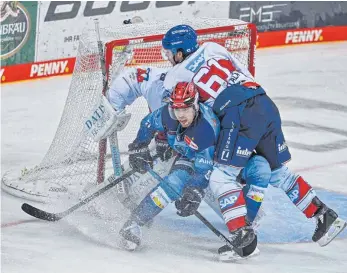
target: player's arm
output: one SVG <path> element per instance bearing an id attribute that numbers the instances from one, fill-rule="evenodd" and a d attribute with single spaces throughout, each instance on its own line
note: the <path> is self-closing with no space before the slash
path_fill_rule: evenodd
<path id="1" fill-rule="evenodd" d="M 164 110 L 165 106 L 161 108 L 160 108 L 149 114 L 141 121 L 140 128 L 137 134 L 137 136 L 134 142 L 135 142 L 142 145 L 148 145 L 153 138 L 156 132 L 164 132 L 165 130 L 162 119 L 162 113 Z"/>
<path id="2" fill-rule="evenodd" d="M 209 178 L 213 168 L 213 157 L 217 140 L 217 136 L 212 128 L 209 130 L 205 130 L 202 138 L 195 139 L 197 145 L 199 149 L 195 156 L 193 168 L 194 170 L 191 175 L 184 190 L 181 198 L 174 203 L 177 209 L 177 214 L 183 217 L 189 216 L 194 214 L 198 208 L 205 194 L 204 189 L 208 186 Z"/>
<path id="3" fill-rule="evenodd" d="M 125 108 L 133 103 L 138 97 L 145 97 L 149 105 L 158 109 L 161 105 L 160 94 L 155 94 L 161 91 L 160 87 L 161 87 L 159 79 L 166 70 L 157 68 L 128 68 L 116 76 L 112 82 L 106 98 L 103 95 L 101 99 L 101 104 L 96 106 L 92 113 L 96 113 L 98 119 L 97 126 L 88 126 L 93 128 L 87 128 L 92 134 L 95 141 L 105 138 L 112 134 L 115 131 L 120 131 L 124 129 L 130 120 L 131 115 L 130 113 L 126 113 Z M 91 122 L 87 125 L 93 125 Z"/>
<path id="4" fill-rule="evenodd" d="M 174 130 L 177 125 L 177 121 L 171 118 L 168 113 L 168 106 L 166 105 L 162 107 L 147 115 L 141 122 L 140 128 L 138 132 L 135 140 L 129 146 L 129 163 L 132 168 L 138 172 L 145 173 L 147 164 L 153 168 L 153 161 L 151 156 L 149 150 L 148 146 L 154 136 L 156 132 L 166 132 L 171 129 Z"/>
<path id="5" fill-rule="evenodd" d="M 139 89 L 140 89 L 139 84 L 137 80 L 137 68 L 127 68 L 114 79 L 111 83 L 110 88 L 108 94 L 108 99 L 111 104 L 116 111 L 121 111 L 127 106 L 131 105 L 137 98 L 141 96 Z"/>

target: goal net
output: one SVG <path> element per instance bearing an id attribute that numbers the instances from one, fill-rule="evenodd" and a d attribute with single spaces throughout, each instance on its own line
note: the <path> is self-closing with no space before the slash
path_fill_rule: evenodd
<path id="1" fill-rule="evenodd" d="M 105 145 L 105 141 L 97 143 L 88 135 L 84 122 L 100 99 L 102 92 L 102 76 L 95 30 L 85 30 L 81 36 L 74 70 L 68 95 L 62 116 L 54 138 L 49 149 L 40 164 L 30 169 L 15 170 L 7 172 L 2 178 L 2 189 L 14 195 L 26 199 L 44 202 L 49 202 L 66 195 L 79 195 L 87 183 L 101 183 L 113 172 L 109 148 Z M 178 24 L 188 24 L 197 30 L 199 44 L 209 41 L 216 42 L 227 48 L 254 75 L 255 69 L 254 64 L 256 40 L 256 30 L 254 25 L 239 20 L 227 19 L 203 19 L 196 18 L 188 20 L 157 22 L 120 26 L 109 29 L 100 29 L 101 39 L 104 44 L 104 51 L 109 85 L 115 76 L 115 72 L 133 66 L 142 66 L 171 67 L 170 63 L 162 59 L 161 52 L 161 40 L 165 32 L 170 28 Z M 128 126 L 122 131 L 118 133 L 118 140 L 122 163 L 127 159 L 127 148 L 129 143 L 134 140 L 141 120 L 149 112 L 146 101 L 142 98 L 138 98 L 127 110 L 132 116 Z M 126 62 L 122 61 L 126 53 Z"/>

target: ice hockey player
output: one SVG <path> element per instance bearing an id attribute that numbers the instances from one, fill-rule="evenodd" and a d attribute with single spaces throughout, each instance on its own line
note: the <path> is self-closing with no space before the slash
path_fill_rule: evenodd
<path id="1" fill-rule="evenodd" d="M 167 74 L 163 86 L 170 91 L 177 81 L 188 81 L 193 80 L 198 90 L 201 101 L 213 106 L 214 111 L 220 119 L 221 130 L 216 150 L 215 159 L 216 163 L 210 181 L 210 187 L 219 201 L 222 214 L 230 233 L 230 238 L 234 244 L 243 247 L 253 244 L 256 237 L 246 218 L 245 198 L 240 184 L 236 181 L 241 169 L 245 167 L 251 155 L 254 150 L 268 161 L 271 167 L 270 184 L 284 190 L 290 199 L 307 217 L 316 219 L 316 228 L 313 235 L 312 240 L 323 246 L 328 243 L 346 226 L 346 222 L 340 219 L 337 214 L 320 200 L 312 188 L 302 177 L 290 171 L 285 165 L 291 158 L 281 127 L 281 119 L 277 107 L 267 95 L 262 87 L 255 82 L 251 74 L 221 45 L 211 42 L 206 42 L 199 47 L 195 30 L 188 25 L 179 25 L 170 29 L 164 36 L 162 42 L 162 56 L 170 61 L 174 67 Z M 219 249 L 221 257 L 232 255 L 232 251 L 227 245 Z M 246 196 L 263 196 L 263 191 L 254 190 Z"/>
<path id="2" fill-rule="evenodd" d="M 164 177 L 164 183 L 160 183 L 147 195 L 133 212 L 129 219 L 124 225 L 120 232 L 123 239 L 124 249 L 135 250 L 141 244 L 141 227 L 156 216 L 170 203 L 175 201 L 178 215 L 185 216 L 194 214 L 204 196 L 204 189 L 208 186 L 209 176 L 213 167 L 213 157 L 219 131 L 219 123 L 211 108 L 198 103 L 198 93 L 193 83 L 182 82 L 177 84 L 171 95 L 169 104 L 151 113 L 143 119 L 136 138 L 129 146 L 129 162 L 131 167 L 138 172 L 145 173 L 147 166 L 153 166 L 153 161 L 148 146 L 155 133 L 159 131 L 166 133 L 170 146 L 177 152 L 177 156 L 169 175 Z"/>
<path id="3" fill-rule="evenodd" d="M 137 98 L 141 97 L 145 98 L 151 111 L 157 110 L 165 104 L 163 101 L 166 94 L 163 84 L 168 69 L 152 67 L 131 67 L 123 70 L 120 74 L 115 77 L 110 86 L 108 98 L 113 108 L 122 110 L 133 103 Z M 248 198 L 246 193 L 247 216 L 251 223 L 257 215 L 259 208 L 261 204 L 260 200 L 264 194 L 268 184 L 269 176 L 269 166 L 266 160 L 259 156 L 253 156 L 240 176 L 246 185 L 243 189 L 247 192 L 249 189 L 253 189 L 252 194 L 252 198 Z M 173 155 L 172 151 L 162 133 L 155 136 L 156 148 L 156 154 L 160 156 L 161 160 L 157 165 L 160 164 L 165 168 L 170 169 L 171 165 L 171 161 L 167 162 Z M 136 202 L 133 197 L 128 195 L 131 192 L 130 187 L 136 187 L 139 183 L 134 179 L 130 180 L 128 181 L 135 181 L 131 184 L 126 181 L 126 185 L 121 185 L 125 190 L 125 194 L 118 194 L 118 197 L 124 206 L 132 210 Z M 220 215 L 220 209 L 213 197 L 207 196 L 204 200 Z M 253 194 L 254 189 L 257 191 L 257 199 Z M 260 175 L 264 178 L 261 180 L 257 179 Z M 259 162 L 255 165 L 253 162 Z M 268 173 L 268 179 L 265 178 Z M 258 165 L 261 168 L 257 169 Z"/>
<path id="4" fill-rule="evenodd" d="M 162 98 L 164 94 L 163 82 L 168 69 L 153 67 L 133 67 L 131 68 L 126 68 L 112 80 L 108 94 L 108 99 L 113 108 L 119 113 L 121 113 L 128 106 L 132 105 L 136 99 L 143 97 L 146 101 L 150 111 L 155 111 L 165 104 Z M 156 166 L 159 168 L 163 168 L 170 169 L 173 155 L 173 151 L 168 144 L 165 134 L 159 132 L 155 137 L 155 145 L 156 153 L 159 157 L 161 166 Z M 130 187 L 138 187 L 139 184 L 135 177 L 123 181 L 117 188 L 117 196 L 118 198 L 124 206 L 131 210 L 133 209 L 136 203 L 130 195 L 131 190 Z"/>

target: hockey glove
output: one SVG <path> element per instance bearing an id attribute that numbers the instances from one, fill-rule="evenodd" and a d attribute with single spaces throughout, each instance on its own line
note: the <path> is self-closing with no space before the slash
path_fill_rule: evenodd
<path id="1" fill-rule="evenodd" d="M 177 210 L 177 214 L 182 217 L 186 217 L 194 214 L 197 210 L 204 196 L 204 191 L 200 189 L 192 187 L 186 187 L 183 192 L 183 194 L 181 198 L 177 200 L 176 199 L 175 205 Z"/>
<path id="2" fill-rule="evenodd" d="M 132 143 L 128 145 L 129 155 L 129 164 L 132 169 L 139 173 L 143 174 L 147 172 L 146 167 L 150 167 L 153 168 L 153 159 L 150 153 L 148 146 L 146 145 L 136 143 Z"/>
<path id="3" fill-rule="evenodd" d="M 174 153 L 173 151 L 166 140 L 159 139 L 155 139 L 156 147 L 156 153 L 160 158 L 163 161 L 167 161 L 171 158 L 172 158 Z"/>

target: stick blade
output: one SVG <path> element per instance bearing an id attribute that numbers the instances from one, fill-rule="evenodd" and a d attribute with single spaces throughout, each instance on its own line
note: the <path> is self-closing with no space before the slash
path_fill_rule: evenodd
<path id="1" fill-rule="evenodd" d="M 52 222 L 60 220 L 63 216 L 62 216 L 59 214 L 50 213 L 39 209 L 30 205 L 26 203 L 23 203 L 21 207 L 22 210 L 26 213 L 34 217 L 39 219 L 48 221 L 52 221 Z"/>

